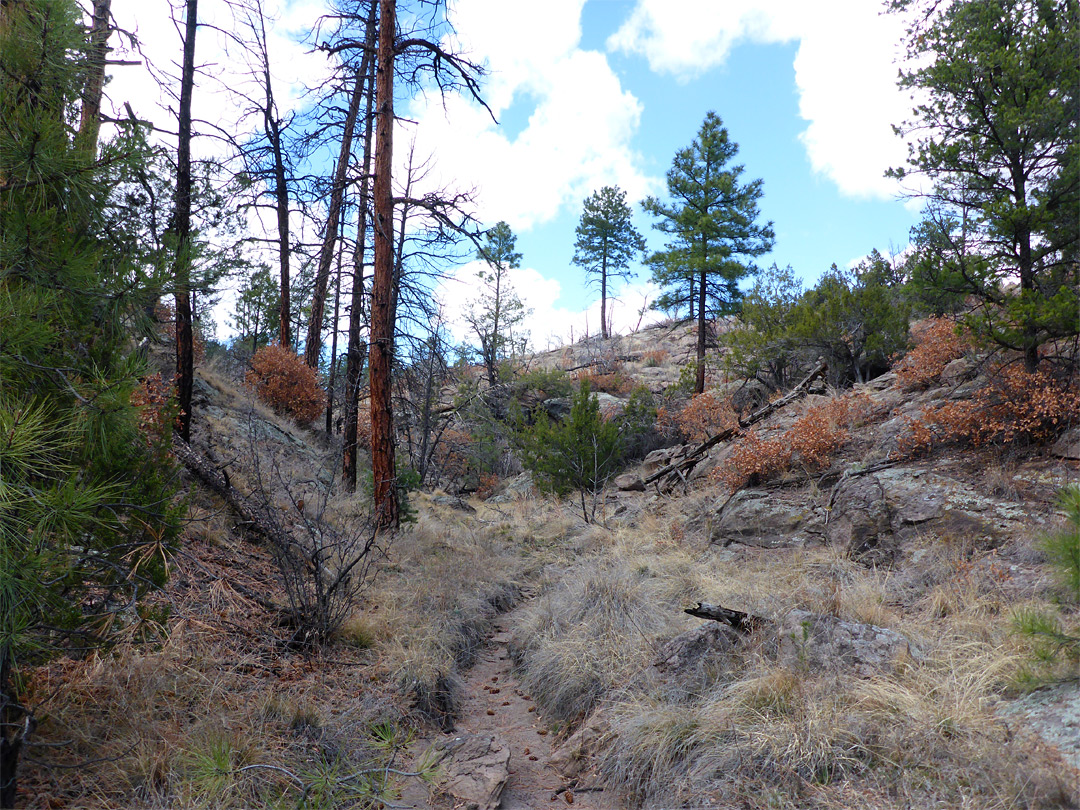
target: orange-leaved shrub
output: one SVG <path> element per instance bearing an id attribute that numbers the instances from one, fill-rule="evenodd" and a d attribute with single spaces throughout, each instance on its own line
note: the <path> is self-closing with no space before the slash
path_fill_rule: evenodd
<path id="1" fill-rule="evenodd" d="M 969 342 L 968 336 L 963 332 L 959 332 L 956 322 L 944 317 L 930 317 L 912 326 L 911 331 L 914 346 L 899 362 L 894 368 L 900 387 L 906 390 L 925 388 L 938 378 L 948 363 L 962 356 Z"/>
<path id="2" fill-rule="evenodd" d="M 176 410 L 173 406 L 175 393 L 174 386 L 164 381 L 161 373 L 158 372 L 143 379 L 138 387 L 133 390 L 129 396 L 129 402 L 138 409 L 137 425 L 140 433 L 148 446 L 152 447 L 160 443 L 165 436 L 169 418 Z"/>
<path id="3" fill-rule="evenodd" d="M 743 435 L 725 464 L 713 471 L 712 478 L 723 483 L 734 493 L 752 480 L 763 481 L 799 465 L 808 470 L 820 469 L 828 466 L 834 453 L 848 441 L 850 426 L 866 415 L 869 408 L 869 399 L 863 394 L 849 393 L 812 407 L 778 438 L 764 439 L 753 429 Z"/>
<path id="4" fill-rule="evenodd" d="M 319 385 L 316 371 L 305 365 L 302 359 L 292 351 L 276 344 L 261 348 L 252 357 L 251 366 L 246 375 L 246 383 L 255 389 L 257 396 L 277 412 L 291 416 L 300 424 L 309 425 L 322 413 L 325 405 L 325 393 Z"/>
<path id="5" fill-rule="evenodd" d="M 1080 422 L 1080 389 L 1075 376 L 1060 377 L 1044 367 L 1032 373 L 1017 364 L 997 368 L 986 383 L 970 399 L 925 407 L 917 418 L 909 421 L 907 434 L 898 439 L 898 455 L 902 457 L 926 453 L 936 444 L 967 443 L 975 447 L 987 444 L 1042 443 L 1052 438 L 1071 425 Z"/>
<path id="6" fill-rule="evenodd" d="M 661 429 L 674 430 L 684 441 L 695 442 L 703 441 L 720 432 L 737 426 L 738 418 L 729 399 L 720 397 L 715 392 L 707 391 L 700 394 L 695 394 L 687 404 L 676 413 L 672 413 L 665 408 L 658 409 L 657 420 Z"/>
<path id="7" fill-rule="evenodd" d="M 616 367 L 609 371 L 603 372 L 596 370 L 580 370 L 574 374 L 574 379 L 580 384 L 587 381 L 592 391 L 609 393 L 615 395 L 627 395 L 633 390 L 634 380 L 622 371 L 620 367 Z"/>

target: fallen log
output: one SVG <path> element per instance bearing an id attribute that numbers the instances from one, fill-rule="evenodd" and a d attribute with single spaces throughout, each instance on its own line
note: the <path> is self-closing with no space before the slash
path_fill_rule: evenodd
<path id="1" fill-rule="evenodd" d="M 684 613 L 698 618 L 716 621 L 727 624 L 737 631 L 744 633 L 750 633 L 762 627 L 773 624 L 769 619 L 740 611 L 726 608 L 714 604 L 699 602 L 695 608 L 684 609 Z"/>
<path id="2" fill-rule="evenodd" d="M 808 389 L 811 382 L 823 375 L 827 370 L 827 364 L 820 360 L 818 366 L 787 394 L 783 397 L 766 405 L 739 421 L 738 425 L 727 429 L 705 440 L 690 452 L 671 464 L 644 479 L 644 484 L 648 485 L 670 474 L 676 473 L 685 480 L 685 474 L 693 468 L 707 451 L 720 442 L 730 439 L 739 432 L 763 420 L 797 399 Z"/>

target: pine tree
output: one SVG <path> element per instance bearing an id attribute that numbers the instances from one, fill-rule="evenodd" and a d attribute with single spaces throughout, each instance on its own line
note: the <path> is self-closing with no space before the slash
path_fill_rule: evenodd
<path id="1" fill-rule="evenodd" d="M 917 7 L 916 24 L 908 33 L 908 53 L 917 68 L 902 73 L 900 86 L 918 91 L 923 101 L 898 131 L 914 136 L 906 168 L 889 172 L 900 179 L 910 172 L 930 180 L 925 221 L 916 235 L 921 255 L 920 280 L 936 291 L 973 297 L 977 303 L 967 325 L 1003 347 L 1021 351 L 1029 372 L 1038 366 L 1040 345 L 1052 339 L 1080 335 L 1078 284 L 1080 280 L 1080 73 L 1080 6 L 1073 0 L 953 0 L 931 3 L 912 0 L 891 0 L 892 8 Z"/>
<path id="2" fill-rule="evenodd" d="M 670 205 L 650 196 L 643 203 L 644 210 L 658 218 L 653 227 L 671 237 L 666 249 L 652 255 L 647 261 L 654 269 L 654 280 L 666 288 L 674 288 L 681 296 L 686 289 L 695 297 L 698 323 L 696 391 L 700 394 L 704 389 L 707 316 L 736 312 L 740 294 L 738 282 L 755 271 L 749 261 L 771 250 L 774 237 L 771 223 L 758 225 L 758 201 L 762 195 L 762 181 L 739 182 L 745 167 L 728 165 L 738 152 L 719 116 L 709 111 L 693 143 L 677 153 L 666 176 Z"/>
<path id="3" fill-rule="evenodd" d="M 100 143 L 100 157 L 72 131 L 85 86 L 88 45 L 78 6 L 68 0 L 26 0 L 0 5 L 0 199 L 0 483 L 0 807 L 13 806 L 20 748 L 34 729 L 32 709 L 20 702 L 20 670 L 66 648 L 106 641 L 121 609 L 165 577 L 164 553 L 179 527 L 168 453 L 170 419 L 163 413 L 131 404 L 146 397 L 132 338 L 149 326 L 143 315 L 147 291 L 162 288 L 165 279 L 150 277 L 147 268 L 133 266 L 126 235 L 109 232 L 124 221 L 115 214 L 116 187 L 146 159 L 146 148 L 138 131 Z"/>
<path id="4" fill-rule="evenodd" d="M 646 243 L 631 221 L 631 208 L 627 205 L 625 192 L 617 187 L 605 186 L 584 201 L 584 208 L 576 233 L 575 252 L 572 263 L 586 270 L 591 282 L 599 285 L 601 293 L 601 334 L 604 339 L 608 338 L 607 302 L 609 297 L 609 280 L 614 279 L 629 279 L 633 275 L 629 269 L 630 260 L 644 252 Z"/>
<path id="5" fill-rule="evenodd" d="M 535 424 L 520 431 L 518 438 L 524 464 L 534 474 L 538 487 L 561 497 L 577 489 L 584 518 L 588 523 L 595 514 L 595 496 L 604 486 L 617 469 L 623 454 L 622 440 L 617 422 L 602 418 L 597 397 L 591 394 L 589 380 L 583 380 L 579 391 L 573 395 L 570 414 L 564 421 L 553 424 L 543 412 Z M 588 509 L 586 493 L 594 496 L 593 510 Z"/>
<path id="6" fill-rule="evenodd" d="M 522 255 L 515 250 L 516 238 L 507 222 L 500 221 L 487 232 L 485 244 L 478 248 L 476 257 L 487 263 L 488 267 L 477 272 L 480 294 L 465 317 L 480 343 L 480 352 L 490 386 L 498 382 L 499 363 L 523 349 L 528 336 L 520 327 L 530 311 L 520 299 L 509 278 L 509 270 L 519 268 Z"/>

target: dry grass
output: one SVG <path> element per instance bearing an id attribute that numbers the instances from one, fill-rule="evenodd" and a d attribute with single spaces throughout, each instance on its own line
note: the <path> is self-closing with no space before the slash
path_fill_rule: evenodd
<path id="1" fill-rule="evenodd" d="M 959 543 L 943 544 L 923 556 L 923 565 L 950 570 L 910 605 L 894 601 L 899 592 L 914 596 L 888 573 L 863 569 L 834 549 L 728 551 L 690 548 L 667 533 L 669 514 L 645 515 L 634 529 L 623 529 L 553 576 L 546 593 L 530 606 L 516 636 L 515 656 L 522 682 L 555 728 L 567 731 L 591 712 L 600 712 L 611 724 L 597 761 L 602 777 L 632 806 L 707 803 L 750 808 L 931 807 L 1014 808 L 1066 806 L 1069 786 L 1061 782 L 1053 760 L 999 719 L 994 706 L 1022 672 L 1026 649 L 1010 631 L 990 552 Z M 775 618 L 794 606 L 905 632 L 926 655 L 894 671 L 866 679 L 844 671 L 803 671 L 779 665 L 765 638 L 712 670 L 712 682 L 697 694 L 647 674 L 661 643 L 699 622 L 682 617 L 680 608 L 702 599 Z M 950 605 L 945 617 L 934 594 L 946 588 Z M 964 567 L 974 556 L 986 557 L 983 564 Z"/>
<path id="2" fill-rule="evenodd" d="M 869 570 L 832 548 L 758 549 L 695 544 L 687 520 L 717 494 L 701 492 L 683 499 L 645 499 L 611 528 L 584 525 L 558 504 L 529 498 L 464 513 L 419 494 L 417 523 L 396 536 L 377 575 L 331 644 L 300 655 L 282 643 L 289 633 L 251 594 L 285 604 L 269 554 L 240 538 L 221 504 L 198 493 L 167 591 L 153 604 L 166 633 L 149 620 L 133 621 L 129 643 L 108 654 L 55 663 L 34 673 L 31 694 L 42 724 L 21 774 L 23 806 L 189 808 L 296 807 L 305 789 L 310 807 L 374 807 L 387 785 L 355 776 L 358 771 L 387 764 L 412 727 L 453 721 L 462 671 L 472 663 L 497 617 L 527 595 L 536 597 L 519 611 L 512 648 L 519 677 L 547 721 L 564 734 L 592 712 L 607 718 L 610 729 L 595 760 L 604 781 L 630 805 L 765 808 L 838 808 L 1011 810 L 1070 806 L 1058 763 L 1000 718 L 995 704 L 1015 688 L 1029 651 L 1008 622 L 1017 601 L 996 552 L 963 537 L 913 539 L 895 571 Z M 701 599 L 775 619 L 794 607 L 890 628 L 909 636 L 925 655 L 868 679 L 846 671 L 783 666 L 765 635 L 688 682 L 674 682 L 650 668 L 661 645 L 701 623 L 681 611 Z M 315 447 L 304 432 L 256 405 L 259 452 L 299 494 L 326 491 L 327 483 L 314 472 L 334 451 Z M 251 443 L 230 413 L 203 418 L 220 460 L 239 456 Z M 364 499 L 335 493 L 319 506 L 336 526 L 361 519 Z M 204 377 L 228 412 L 252 407 L 230 381 L 212 371 Z M 1022 604 L 1038 609 L 1050 598 L 1033 588 Z M 233 465 L 233 484 L 255 484 Z"/>

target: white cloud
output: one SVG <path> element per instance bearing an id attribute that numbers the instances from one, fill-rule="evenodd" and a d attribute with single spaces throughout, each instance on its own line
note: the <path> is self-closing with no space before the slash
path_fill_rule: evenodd
<path id="1" fill-rule="evenodd" d="M 695 77 L 724 63 L 732 47 L 740 42 L 767 43 L 799 41 L 794 67 L 801 117 L 809 123 L 801 137 L 813 169 L 831 179 L 844 194 L 857 197 L 889 198 L 899 191 L 897 183 L 882 176 L 888 167 L 903 165 L 907 147 L 893 135 L 891 128 L 909 113 L 911 102 L 896 86 L 898 46 L 904 25 L 898 17 L 880 14 L 881 6 L 868 0 L 824 0 L 812 4 L 801 0 L 737 0 L 721 3 L 710 0 L 641 0 L 623 26 L 608 41 L 609 49 L 645 56 L 654 71 L 672 74 L 681 79 Z"/>
<path id="2" fill-rule="evenodd" d="M 579 307 L 555 305 L 562 293 L 562 285 L 556 280 L 547 278 L 534 268 L 524 267 L 509 271 L 511 284 L 532 311 L 525 319 L 524 326 L 530 333 L 530 349 L 537 351 L 545 351 L 600 332 L 600 299 Z M 477 296 L 476 271 L 485 268 L 482 262 L 472 262 L 457 269 L 453 276 L 444 280 L 435 292 L 435 297 L 442 305 L 446 325 L 457 342 L 475 345 L 478 341 L 463 318 Z M 660 319 L 661 315 L 646 309 L 659 292 L 651 283 L 627 284 L 608 302 L 610 323 L 615 334 L 626 334 Z"/>
<path id="3" fill-rule="evenodd" d="M 145 61 L 143 65 L 115 67 L 106 88 L 107 104 L 111 105 L 110 115 L 123 116 L 124 103 L 128 101 L 139 118 L 151 121 L 167 132 L 176 130 L 175 112 L 179 90 L 183 21 L 183 9 L 177 11 L 175 24 L 163 4 L 149 4 L 143 0 L 114 0 L 111 12 L 119 27 L 136 35 L 140 48 L 114 51 L 111 57 Z M 243 136 L 237 122 L 244 106 L 235 93 L 246 92 L 254 98 L 262 98 L 244 64 L 243 48 L 214 28 L 234 31 L 246 38 L 249 34 L 235 22 L 227 4 L 200 4 L 199 17 L 200 27 L 196 36 L 196 63 L 199 68 L 192 103 L 196 131 L 211 136 L 216 126 L 237 136 Z M 300 106 L 303 86 L 316 84 L 329 73 L 326 55 L 313 52 L 299 40 L 326 7 L 321 0 L 263 0 L 275 98 L 282 113 Z M 225 150 L 221 141 L 211 137 L 197 137 L 192 144 L 197 157 L 220 154 Z M 109 45 L 115 49 L 127 48 L 128 39 L 114 34 Z M 250 126 L 261 126 L 261 120 L 252 119 Z"/>
<path id="4" fill-rule="evenodd" d="M 485 110 L 466 98 L 430 96 L 413 100 L 410 115 L 418 121 L 416 129 L 418 154 L 439 154 L 439 175 L 432 180 L 445 185 L 463 177 L 477 190 L 478 215 L 487 225 L 503 219 L 519 232 L 556 217 L 562 205 L 575 204 L 604 184 L 619 184 L 634 200 L 654 191 L 656 182 L 639 169 L 640 159 L 629 145 L 638 125 L 643 106 L 630 92 L 624 90 L 602 53 L 579 49 L 581 0 L 529 4 L 507 3 L 502 0 L 460 0 L 452 6 L 452 20 L 458 32 L 455 45 L 489 68 L 483 96 L 499 118 L 519 99 L 535 105 L 525 127 L 514 136 L 496 126 Z"/>

